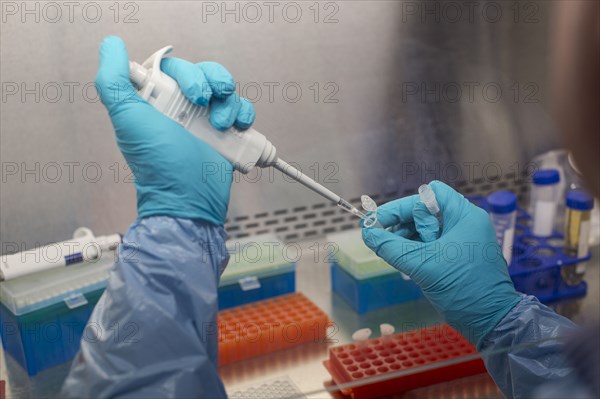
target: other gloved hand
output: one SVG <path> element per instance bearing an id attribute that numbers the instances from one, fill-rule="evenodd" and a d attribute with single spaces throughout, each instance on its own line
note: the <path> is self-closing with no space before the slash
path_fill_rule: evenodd
<path id="1" fill-rule="evenodd" d="M 496 238 L 494 230 L 487 212 L 471 203 L 460 194 L 445 184 L 435 181 L 429 184 L 434 191 L 442 213 L 442 232 L 438 239 L 438 221 L 428 211 L 417 195 L 401 198 L 378 207 L 378 219 L 384 227 L 400 225 L 396 233 L 377 228 L 363 228 L 363 241 L 379 256 L 395 268 L 411 277 L 438 311 L 473 343 L 477 345 L 520 300 L 508 273 L 508 267 Z"/>
<path id="2" fill-rule="evenodd" d="M 138 216 L 142 218 L 154 215 L 160 215 L 203 220 L 219 225 L 224 225 L 229 199 L 233 168 L 231 164 L 213 149 L 137 95 L 129 78 L 129 60 L 126 46 L 120 38 L 110 35 L 101 43 L 99 67 L 95 82 L 101 99 L 108 111 L 115 131 L 118 145 L 134 175 L 137 194 Z M 194 103 L 201 106 L 210 106 L 210 120 L 215 129 L 224 130 L 234 125 L 242 129 L 250 127 L 255 120 L 255 112 L 251 103 L 235 94 L 234 80 L 227 70 L 219 64 L 211 62 L 195 64 L 176 58 L 165 58 L 161 64 L 161 70 L 176 80 L 185 96 Z"/>

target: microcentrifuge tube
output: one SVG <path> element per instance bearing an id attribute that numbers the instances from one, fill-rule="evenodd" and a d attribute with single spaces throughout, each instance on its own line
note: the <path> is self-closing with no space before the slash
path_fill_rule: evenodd
<path id="1" fill-rule="evenodd" d="M 381 338 L 384 342 L 388 342 L 391 338 L 395 331 L 395 329 L 393 325 L 386 323 L 384 323 L 380 325 L 380 330 Z"/>
<path id="2" fill-rule="evenodd" d="M 435 216 L 440 212 L 440 209 L 435 196 L 434 192 L 428 184 L 424 184 L 419 187 L 418 191 L 420 199 L 425 205 L 431 214 Z"/>
<path id="3" fill-rule="evenodd" d="M 377 205 L 373 199 L 366 195 L 362 195 L 361 198 L 361 204 L 364 210 L 367 211 L 376 211 L 377 209 Z"/>
<path id="4" fill-rule="evenodd" d="M 382 337 L 385 336 L 393 335 L 395 331 L 395 329 L 393 325 L 386 323 L 384 323 L 380 325 L 380 332 Z"/>
<path id="5" fill-rule="evenodd" d="M 366 213 L 366 217 L 364 219 L 364 227 L 370 228 L 376 225 L 378 221 L 377 218 L 377 205 L 373 199 L 366 195 L 361 195 L 361 204 L 363 209 Z"/>
<path id="6" fill-rule="evenodd" d="M 352 338 L 357 344 L 360 347 L 364 346 L 366 342 L 372 334 L 372 330 L 368 328 L 364 328 L 356 331 L 352 334 Z"/>
<path id="7" fill-rule="evenodd" d="M 425 205 L 427 209 L 431 215 L 435 216 L 438 221 L 439 225 L 438 237 L 441 233 L 442 229 L 442 216 L 441 211 L 434 192 L 428 184 L 422 184 L 418 189 L 420 199 Z"/>

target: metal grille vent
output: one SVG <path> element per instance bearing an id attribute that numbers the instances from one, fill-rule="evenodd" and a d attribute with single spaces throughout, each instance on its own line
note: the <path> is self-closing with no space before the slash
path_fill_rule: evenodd
<path id="1" fill-rule="evenodd" d="M 226 222 L 225 228 L 231 238 L 241 238 L 268 233 L 272 233 L 285 242 L 319 238 L 330 233 L 358 228 L 358 219 L 354 216 L 341 209 L 335 204 L 326 202 L 287 209 L 281 209 L 249 215 L 238 216 Z M 456 189 L 466 196 L 486 196 L 492 192 L 499 190 L 509 190 L 516 193 L 520 201 L 523 201 L 528 189 L 528 182 L 525 175 L 517 177 L 513 174 L 507 174 L 501 178 L 475 179 L 471 181 L 461 181 L 453 185 Z M 383 193 L 369 194 L 377 203 L 382 204 L 395 199 L 416 193 L 418 186 Z M 354 206 L 360 206 L 360 197 L 348 199 Z"/>

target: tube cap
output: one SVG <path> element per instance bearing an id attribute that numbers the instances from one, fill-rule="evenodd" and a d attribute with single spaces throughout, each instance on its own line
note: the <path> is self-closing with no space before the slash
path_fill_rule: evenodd
<path id="1" fill-rule="evenodd" d="M 534 184 L 539 185 L 549 185 L 558 183 L 560 180 L 560 176 L 558 170 L 554 169 L 543 169 L 535 172 L 533 176 L 533 180 Z"/>
<path id="2" fill-rule="evenodd" d="M 368 340 L 372 333 L 372 330 L 368 328 L 364 328 L 356 331 L 352 334 L 352 339 L 355 341 L 360 342 Z"/>
<path id="3" fill-rule="evenodd" d="M 488 196 L 487 199 L 491 212 L 496 213 L 504 214 L 505 213 L 510 213 L 516 210 L 517 206 L 517 197 L 513 192 L 509 191 L 497 191 Z"/>
<path id="4" fill-rule="evenodd" d="M 566 197 L 566 206 L 570 208 L 578 210 L 585 211 L 593 209 L 594 205 L 594 200 L 592 196 L 583 191 L 579 190 L 575 190 L 567 192 Z"/>

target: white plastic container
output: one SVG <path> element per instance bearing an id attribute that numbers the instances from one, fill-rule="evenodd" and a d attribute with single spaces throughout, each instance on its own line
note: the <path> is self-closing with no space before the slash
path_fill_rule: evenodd
<path id="1" fill-rule="evenodd" d="M 491 219 L 496 233 L 496 237 L 500 246 L 502 249 L 502 253 L 508 265 L 510 265 L 512 258 L 512 249 L 513 245 L 516 220 L 517 198 L 515 194 L 509 191 L 497 191 L 488 196 L 487 201 L 489 205 Z"/>
<path id="2" fill-rule="evenodd" d="M 547 237 L 552 234 L 555 220 L 558 203 L 560 175 L 558 170 L 554 169 L 545 169 L 536 172 L 533 177 L 533 183 L 531 189 L 531 196 L 530 211 L 533 217 L 533 234 L 540 237 Z"/>

